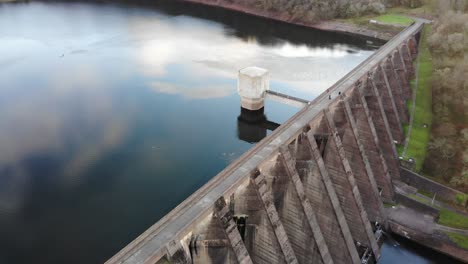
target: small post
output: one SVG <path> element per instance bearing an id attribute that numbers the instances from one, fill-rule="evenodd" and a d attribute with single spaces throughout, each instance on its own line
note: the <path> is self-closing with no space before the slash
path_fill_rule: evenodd
<path id="1" fill-rule="evenodd" d="M 262 109 L 264 106 L 264 99 L 266 95 L 266 91 L 269 90 L 269 72 L 265 69 L 257 67 L 247 67 L 239 71 L 238 78 L 238 92 L 241 98 L 241 104 L 242 108 L 252 111 L 256 111 Z"/>

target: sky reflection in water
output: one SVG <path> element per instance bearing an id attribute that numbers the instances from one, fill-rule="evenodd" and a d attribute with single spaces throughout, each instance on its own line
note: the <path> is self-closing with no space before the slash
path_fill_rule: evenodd
<path id="1" fill-rule="evenodd" d="M 253 145 L 238 138 L 239 99 L 236 93 L 236 77 L 238 69 L 253 65 L 269 69 L 272 76 L 271 89 L 292 95 L 312 99 L 374 52 L 375 46 L 364 40 L 328 33 L 318 32 L 224 11 L 157 1 L 151 8 L 75 3 L 52 3 L 0 4 L 0 162 L 0 263 L 99 263 L 108 258 Z M 266 111 L 267 119 L 281 124 L 298 109 L 268 101 Z"/>

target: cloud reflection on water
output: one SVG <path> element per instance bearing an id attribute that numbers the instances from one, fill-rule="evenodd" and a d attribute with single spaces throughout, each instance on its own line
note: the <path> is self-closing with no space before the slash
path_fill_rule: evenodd
<path id="1" fill-rule="evenodd" d="M 37 85 L 33 85 L 25 89 L 29 94 L 22 94 L 4 101 L 0 108 L 0 171 L 7 171 L 0 174 L 3 187 L 7 192 L 0 191 L 0 210 L 7 209 L 12 212 L 20 208 L 23 194 L 29 190 L 29 185 L 33 183 L 29 177 L 35 174 L 28 164 L 37 157 L 45 155 L 54 159 L 61 158 L 60 166 L 49 172 L 53 175 L 40 175 L 44 177 L 57 176 L 56 183 L 64 188 L 76 187 L 80 184 L 87 168 L 121 143 L 129 128 L 128 121 L 124 116 L 115 117 L 119 111 L 118 106 L 113 97 L 109 95 L 110 85 L 103 76 L 100 69 L 90 65 L 69 65 L 63 68 L 44 64 L 43 67 L 54 73 L 44 80 L 36 79 Z M 1 89 L 2 94 L 8 93 L 8 89 L 20 88 L 12 86 Z M 9 176 L 5 179 L 6 174 L 13 174 L 17 176 Z"/>
<path id="2" fill-rule="evenodd" d="M 229 161 L 249 147 L 238 140 L 235 129 L 239 108 L 236 92 L 236 76 L 239 69 L 253 64 L 271 70 L 273 89 L 302 96 L 313 97 L 372 52 L 341 43 L 342 37 L 305 36 L 304 31 L 285 28 L 238 14 L 225 16 L 212 10 L 214 21 L 200 19 L 164 9 L 136 9 L 108 4 L 58 3 L 31 2 L 19 5 L 0 5 L 0 172 L 0 244 L 4 246 L 0 256 L 9 254 L 43 263 L 51 263 L 44 247 L 57 249 L 49 256 L 59 264 L 73 255 L 75 263 L 91 263 L 98 258 L 103 258 L 103 246 L 114 250 L 145 227 L 221 169 Z M 277 105 L 272 107 L 284 121 L 294 111 Z M 173 194 L 167 186 L 177 185 L 179 194 Z M 204 7 L 198 17 L 211 16 Z M 197 15 L 192 9 L 183 7 L 182 12 Z M 87 252 L 87 256 L 76 256 L 76 251 Z M 174 1 L 157 1 L 172 6 Z"/>
<path id="3" fill-rule="evenodd" d="M 46 28 L 51 22 L 57 29 L 48 29 L 40 34 L 26 24 L 18 26 L 22 29 L 19 34 L 9 28 L 0 28 L 7 36 L 0 45 L 0 51 L 4 56 L 2 62 L 10 65 L 18 61 L 31 64 L 18 69 L 24 77 L 29 73 L 31 81 L 38 84 L 25 84 L 13 79 L 6 81 L 0 90 L 1 94 L 8 94 L 18 86 L 27 85 L 26 92 L 12 100 L 6 100 L 0 107 L 1 126 L 0 139 L 0 168 L 10 167 L 19 169 L 26 158 L 45 153 L 67 153 L 57 174 L 61 175 L 64 186 L 80 184 L 80 175 L 103 155 L 120 145 L 128 132 L 130 115 L 116 115 L 120 109 L 112 94 L 112 83 L 142 72 L 147 78 L 146 86 L 157 93 L 181 96 L 188 99 L 209 99 L 226 97 L 234 94 L 237 71 L 246 66 L 255 65 L 269 69 L 272 76 L 272 89 L 303 95 L 311 98 L 335 81 L 370 53 L 344 44 L 315 47 L 311 44 L 294 44 L 279 38 L 265 46 L 254 36 L 240 38 L 232 33 L 233 29 L 216 22 L 209 22 L 186 16 L 170 16 L 154 13 L 150 16 L 130 15 L 124 19 L 103 16 L 103 29 L 111 25 L 112 30 L 104 31 L 85 8 L 74 14 L 67 10 L 62 17 L 47 16 L 39 23 Z M 108 72 L 101 68 L 105 61 L 117 57 L 120 63 L 133 64 L 127 60 L 135 60 L 138 69 L 116 76 L 112 82 L 107 76 Z M 12 188 L 28 189 L 22 185 L 27 185 L 28 180 L 10 181 Z M 40 4 L 32 7 L 47 13 L 51 11 Z M 19 175 L 28 175 L 28 170 L 15 169 Z M 84 60 L 68 58 L 72 54 L 79 54 Z M 64 51 L 69 51 L 61 61 L 56 57 Z M 71 20 L 85 21 L 77 27 Z M 27 180 L 26 176 L 12 177 Z M 67 23 L 56 23 L 59 19 Z"/>
<path id="4" fill-rule="evenodd" d="M 158 79 L 166 77 L 170 73 L 169 66 L 183 63 L 185 71 L 179 80 L 171 84 L 171 89 L 158 89 L 154 91 L 173 93 L 174 90 L 182 91 L 189 89 L 203 77 L 208 78 L 222 78 L 235 81 L 237 71 L 242 68 L 253 65 L 259 66 L 270 70 L 272 79 L 282 87 L 289 87 L 289 91 L 284 91 L 299 96 L 310 98 L 314 97 L 348 72 L 353 66 L 358 64 L 373 52 L 360 50 L 345 44 L 336 44 L 325 47 L 316 47 L 304 44 L 293 44 L 279 38 L 276 44 L 265 46 L 261 44 L 253 37 L 244 40 L 234 36 L 226 34 L 227 29 L 220 24 L 212 24 L 208 27 L 189 17 L 178 17 L 174 19 L 135 19 L 130 21 L 129 31 L 139 39 L 140 53 L 138 57 L 144 71 L 148 76 Z M 185 91 L 183 96 L 190 96 L 191 92 Z M 192 93 L 197 96 L 192 99 L 200 98 L 199 93 Z M 143 30 L 150 28 L 157 29 L 153 31 Z"/>

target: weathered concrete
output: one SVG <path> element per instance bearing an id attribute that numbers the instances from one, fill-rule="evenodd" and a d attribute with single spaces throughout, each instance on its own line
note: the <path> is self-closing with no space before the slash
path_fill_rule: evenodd
<path id="1" fill-rule="evenodd" d="M 360 138 L 359 131 L 350 107 L 345 96 L 342 96 L 342 100 L 341 100 L 333 113 L 333 118 L 338 132 L 341 138 L 346 155 L 346 159 L 348 160 L 356 180 L 367 214 L 372 222 L 383 222 L 385 218 L 384 208 L 380 196 L 376 180 L 368 157 L 363 144 Z"/>
<path id="2" fill-rule="evenodd" d="M 357 86 L 355 91 L 351 96 L 347 96 L 347 100 L 344 100 L 345 106 L 348 112 L 350 111 L 355 120 L 355 126 L 358 131 L 358 136 L 366 154 L 369 159 L 370 166 L 380 194 L 380 189 L 382 198 L 384 201 L 389 202 L 393 199 L 394 192 L 390 174 L 388 170 L 387 163 L 381 151 L 381 146 L 373 120 L 366 103 L 360 92 L 360 85 Z"/>
<path id="3" fill-rule="evenodd" d="M 273 230 L 284 257 L 285 263 L 292 264 L 298 263 L 298 261 L 293 250 L 290 242 L 277 211 L 273 199 L 273 197 L 269 189 L 265 177 L 261 174 L 257 174 L 259 175 L 254 175 L 253 180 L 256 186 L 257 193 L 261 200 L 271 224 Z M 269 263 L 267 259 L 265 263 Z M 259 261 L 255 263 L 260 263 Z"/>
<path id="4" fill-rule="evenodd" d="M 378 67 L 373 73 L 371 77 L 371 83 L 372 87 L 375 91 L 376 95 L 380 98 L 380 104 L 382 105 L 392 136 L 393 140 L 399 143 L 403 142 L 404 136 L 404 132 L 401 124 L 393 97 L 390 88 L 386 74 L 382 67 Z"/>
<path id="5" fill-rule="evenodd" d="M 365 109 L 367 108 L 373 121 L 380 144 L 379 146 L 382 150 L 383 155 L 385 159 L 388 168 L 388 172 L 392 178 L 399 179 L 399 166 L 397 158 L 397 151 L 394 142 L 390 127 L 388 123 L 387 118 L 379 92 L 374 87 L 368 79 L 365 84 L 361 86 L 362 88 L 360 92 L 363 97 L 362 104 Z"/>
<path id="6" fill-rule="evenodd" d="M 395 70 L 393 66 L 392 60 L 390 57 L 382 66 L 385 74 L 387 78 L 390 89 L 389 89 L 392 96 L 398 113 L 399 119 L 402 124 L 407 124 L 409 121 L 409 112 L 406 106 L 406 102 L 402 86 L 397 75 Z"/>
<path id="7" fill-rule="evenodd" d="M 411 54 L 410 48 L 408 47 L 407 43 L 404 43 L 400 50 L 401 53 L 406 66 L 406 77 L 408 81 L 414 77 L 415 73 L 413 62 L 413 58 Z"/>
<path id="8" fill-rule="evenodd" d="M 299 108 L 302 108 L 308 105 L 310 102 L 306 100 L 291 96 L 277 92 L 269 90 L 267 90 L 265 99 L 270 99 L 277 102 Z"/>
<path id="9" fill-rule="evenodd" d="M 317 246 L 318 250 L 320 253 L 320 258 L 316 259 L 312 257 L 305 258 L 305 261 L 302 261 L 302 263 L 310 262 L 311 263 L 333 263 L 327 244 L 326 244 L 321 230 L 311 204 L 307 197 L 305 192 L 304 187 L 301 181 L 290 152 L 288 148 L 282 148 L 281 153 L 282 162 L 286 169 L 286 173 L 293 184 L 297 195 L 301 203 L 303 211 L 308 223 L 309 228 L 311 229 L 314 237 L 314 245 Z M 306 244 L 308 248 L 312 244 L 304 243 L 304 240 L 301 240 L 295 243 L 304 245 Z"/>
<path id="10" fill-rule="evenodd" d="M 360 263 L 360 259 L 343 212 L 336 193 L 330 178 L 321 154 L 312 131 L 301 137 L 301 148 L 302 155 L 298 155 L 296 162 L 296 167 L 300 173 L 303 184 L 304 183 L 306 194 L 317 214 L 317 219 L 320 227 L 324 235 L 326 243 L 331 249 L 338 248 L 343 250 L 332 250 L 330 252 L 335 263 L 344 263 L 349 260 L 352 263 Z"/>
<path id="11" fill-rule="evenodd" d="M 322 121 L 311 123 L 311 129 L 313 133 L 320 136 L 325 135 L 326 142 L 322 141 L 324 145 L 323 158 L 340 203 L 354 239 L 358 242 L 367 247 L 371 247 L 376 257 L 380 256 L 379 250 L 366 212 L 356 182 L 354 175 L 346 155 L 342 142 L 334 124 L 330 112 L 324 109 Z"/>
<path id="12" fill-rule="evenodd" d="M 404 60 L 399 50 L 395 50 L 392 56 L 392 65 L 395 71 L 395 75 L 396 75 L 401 88 L 401 92 L 405 101 L 410 99 L 412 93 L 411 89 L 410 84 L 407 78 L 406 73 L 407 72 Z"/>
<path id="13" fill-rule="evenodd" d="M 371 251 L 378 260 L 379 248 L 370 221 L 385 219 L 381 209 L 380 188 L 385 199 L 393 200 L 391 178 L 399 179 L 399 170 L 393 136 L 398 136 L 400 115 L 393 100 L 398 93 L 391 89 L 400 89 L 388 79 L 392 71 L 390 67 L 381 67 L 397 49 L 404 51 L 403 57 L 408 60 L 408 69 L 412 56 L 406 42 L 421 30 L 422 25 L 417 22 L 388 43 L 329 89 L 332 100 L 327 93 L 322 94 L 229 166 L 106 263 L 155 263 L 162 259 L 178 263 L 361 263 L 361 257 Z M 404 79 L 411 73 L 407 69 Z M 345 97 L 338 96 L 339 92 Z"/>
<path id="14" fill-rule="evenodd" d="M 418 43 L 415 36 L 413 36 L 407 40 L 407 44 L 410 51 L 411 55 L 414 61 L 416 59 L 418 52 Z"/>
<path id="15" fill-rule="evenodd" d="M 283 224 L 285 230 L 297 259 L 299 263 L 311 263 L 312 259 L 316 263 L 321 263 L 321 257 L 314 239 L 313 231 L 309 224 L 295 186 L 287 174 L 284 162 L 280 155 L 278 155 L 260 167 L 260 171 L 264 174 L 267 183 L 267 187 L 273 195 L 273 201 L 274 205 L 277 210 L 279 218 Z"/>
<path id="16" fill-rule="evenodd" d="M 256 67 L 248 67 L 243 69 L 239 70 L 238 77 L 238 86 L 237 90 L 241 98 L 241 106 L 248 110 L 254 111 L 262 109 L 264 106 L 264 100 L 266 95 L 266 91 L 269 90 L 269 72 L 265 69 L 260 68 Z"/>
<path id="17" fill-rule="evenodd" d="M 232 249 L 235 254 L 237 262 L 240 264 L 248 264 L 253 263 L 242 240 L 241 236 L 238 230 L 237 225 L 233 220 L 233 216 L 226 203 L 224 197 L 221 197 L 215 204 L 216 217 L 220 220 L 224 231 L 229 241 L 230 245 Z"/>

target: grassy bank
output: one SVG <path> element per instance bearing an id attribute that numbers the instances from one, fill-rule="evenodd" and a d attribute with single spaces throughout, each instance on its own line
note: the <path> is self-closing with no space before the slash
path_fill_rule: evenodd
<path id="1" fill-rule="evenodd" d="M 424 28 L 420 45 L 418 79 L 419 77 L 417 88 L 414 80 L 411 84 L 413 91 L 416 91 L 416 101 L 413 124 L 406 154 L 406 157 L 413 158 L 416 162 L 416 171 L 421 171 L 427 152 L 427 148 L 430 138 L 430 129 L 432 122 L 432 99 L 431 78 L 433 69 L 432 66 L 432 59 L 427 42 L 432 30 L 430 25 L 426 25 Z M 411 112 L 413 107 L 412 101 L 409 101 L 408 106 Z M 405 130 L 406 134 L 408 130 L 406 126 Z"/>
<path id="2" fill-rule="evenodd" d="M 407 26 L 411 25 L 414 21 L 414 20 L 405 16 L 394 14 L 389 13 L 389 14 L 382 15 L 377 17 L 374 17 L 373 19 L 380 23 L 396 25 Z"/>
<path id="3" fill-rule="evenodd" d="M 380 23 L 384 24 L 395 25 L 405 27 L 411 25 L 414 21 L 414 20 L 408 17 L 402 15 L 391 13 L 387 13 L 385 14 L 376 16 L 374 15 L 369 15 L 357 17 L 350 18 L 346 19 L 342 19 L 342 21 L 349 22 L 358 25 L 362 26 L 370 24 L 369 20 L 374 20 Z M 385 26 L 383 25 L 376 25 L 379 26 Z"/>
<path id="4" fill-rule="evenodd" d="M 436 205 L 433 205 L 430 199 L 426 199 L 422 197 L 415 194 L 406 194 L 406 196 L 414 200 L 439 210 L 439 214 L 437 222 L 438 224 L 454 228 L 464 229 L 468 230 L 468 217 L 462 214 L 441 207 Z"/>
<path id="5" fill-rule="evenodd" d="M 468 249 L 468 236 L 462 235 L 460 234 L 447 232 L 446 234 L 448 235 L 451 240 L 459 246 L 465 249 Z"/>
<path id="6" fill-rule="evenodd" d="M 462 229 L 468 229 L 468 217 L 465 216 L 451 211 L 446 209 L 441 209 L 440 212 L 438 223 L 445 226 Z"/>
<path id="7" fill-rule="evenodd" d="M 400 6 L 389 8 L 388 8 L 386 12 L 390 14 L 396 14 L 408 16 L 420 17 L 429 18 L 433 17 L 435 8 L 432 4 L 426 3 L 420 7 L 414 8 L 412 8 Z"/>

